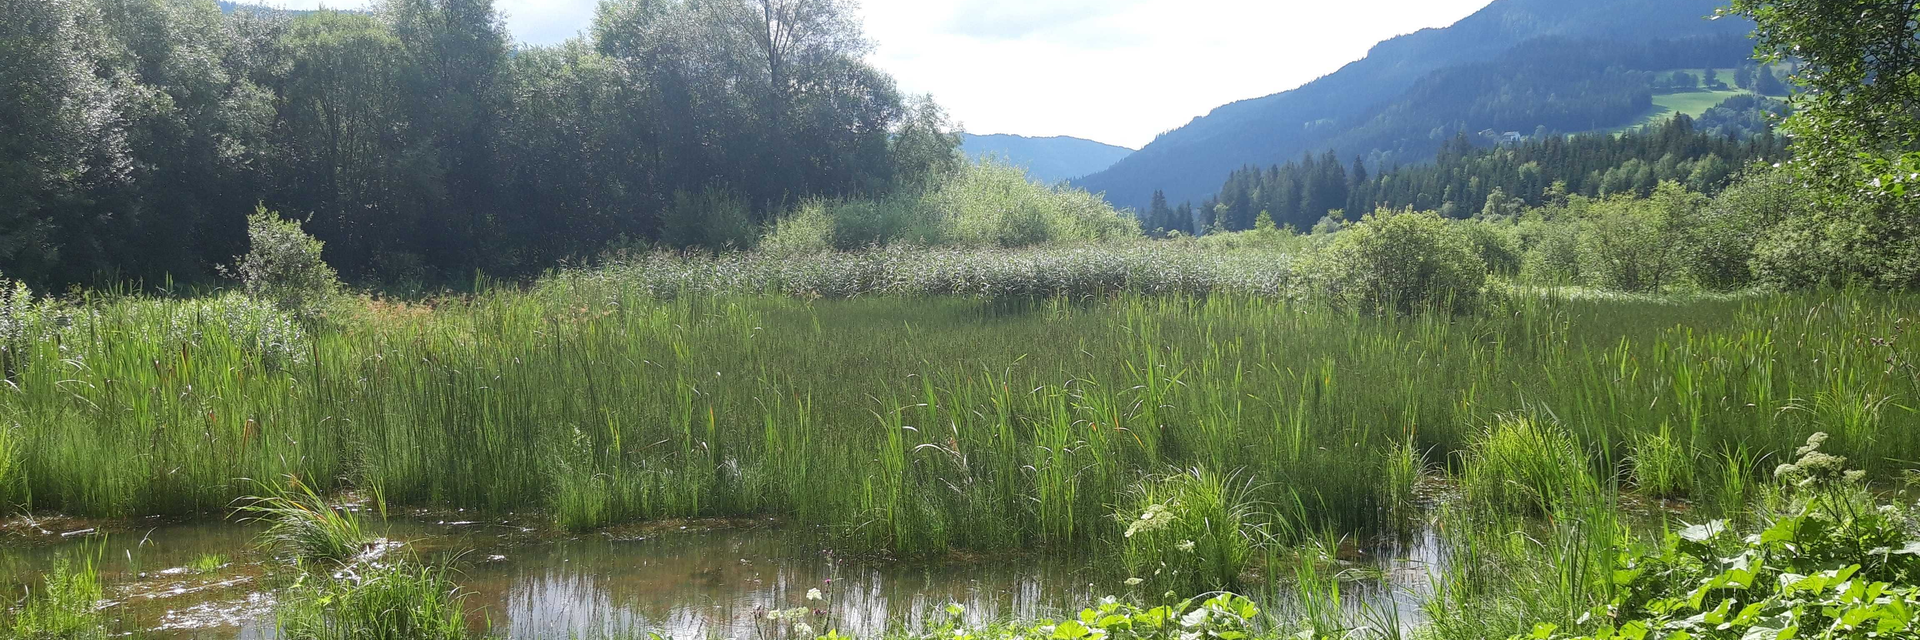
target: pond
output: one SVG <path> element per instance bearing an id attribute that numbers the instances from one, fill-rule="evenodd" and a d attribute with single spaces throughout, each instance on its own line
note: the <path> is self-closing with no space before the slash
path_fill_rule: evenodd
<path id="1" fill-rule="evenodd" d="M 971 622 L 1058 616 L 1125 589 L 1122 576 L 1095 557 L 1029 552 L 958 556 L 933 561 L 891 562 L 840 556 L 823 549 L 816 534 L 763 522 L 701 522 L 615 529 L 582 535 L 558 535 L 546 527 L 511 521 L 408 517 L 385 521 L 378 528 L 426 559 L 450 563 L 472 606 L 499 636 L 525 640 L 660 635 L 673 638 L 754 638 L 754 622 L 769 610 L 809 605 L 804 594 L 818 588 L 829 596 L 827 610 L 841 632 L 871 637 L 893 624 L 919 625 L 958 602 Z M 0 589 L 15 598 L 63 554 L 96 553 L 110 616 L 118 629 L 163 638 L 273 638 L 273 592 L 295 573 L 282 561 L 252 549 L 257 528 L 225 522 L 142 525 L 121 523 L 104 534 L 71 521 L 42 524 L 36 536 L 0 537 Z M 1341 586 L 1347 604 L 1396 610 L 1405 625 L 1414 624 L 1419 596 L 1438 559 L 1436 537 L 1428 532 L 1405 543 L 1347 552 L 1355 578 Z"/>

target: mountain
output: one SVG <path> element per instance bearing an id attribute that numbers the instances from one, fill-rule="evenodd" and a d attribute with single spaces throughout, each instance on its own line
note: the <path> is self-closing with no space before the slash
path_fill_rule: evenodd
<path id="1" fill-rule="evenodd" d="M 1609 62 L 1651 57 L 1666 65 L 1708 67 L 1713 62 L 1685 60 L 1696 49 L 1715 61 L 1752 48 L 1742 41 L 1754 26 L 1741 19 L 1707 19 L 1724 0 L 1498 0 L 1449 27 L 1423 30 L 1379 43 L 1362 59 L 1294 90 L 1225 105 L 1155 139 L 1151 144 L 1101 172 L 1077 180 L 1075 185 L 1105 194 L 1115 205 L 1144 210 L 1155 190 L 1164 190 L 1170 202 L 1197 201 L 1215 192 L 1229 173 L 1246 165 L 1269 166 L 1335 148 L 1342 158 L 1396 156 L 1395 162 L 1427 158 L 1463 127 L 1479 132 L 1476 107 L 1499 106 L 1511 115 L 1518 100 L 1551 99 L 1561 107 L 1581 107 L 1579 96 L 1563 93 L 1586 84 L 1619 88 L 1621 80 L 1604 78 Z M 1534 42 L 1533 54 L 1553 46 L 1570 48 L 1556 53 L 1562 65 L 1583 70 L 1561 86 L 1552 78 L 1530 77 L 1521 88 L 1504 84 L 1505 74 L 1528 62 L 1519 47 Z M 1453 110 L 1441 118 L 1425 100 L 1443 94 Z M 1501 121 L 1502 130 L 1531 132 L 1537 127 L 1515 124 L 1510 116 Z M 1415 118 L 1439 130 L 1413 131 Z M 1393 112 L 1414 117 L 1389 123 Z M 1643 68 L 1657 61 L 1644 59 L 1632 68 Z"/>
<path id="2" fill-rule="evenodd" d="M 1005 134 L 983 135 L 963 134 L 962 149 L 969 159 L 977 160 L 991 155 L 1027 169 L 1030 177 L 1041 182 L 1054 183 L 1095 173 L 1106 169 L 1135 150 L 1084 139 L 1063 136 L 1049 137 L 1029 137 Z"/>

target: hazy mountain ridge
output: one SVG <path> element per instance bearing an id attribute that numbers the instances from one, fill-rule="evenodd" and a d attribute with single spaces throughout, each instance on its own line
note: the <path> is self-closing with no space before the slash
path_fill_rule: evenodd
<path id="1" fill-rule="evenodd" d="M 1578 3 L 1561 0 L 1499 0 L 1448 28 L 1424 30 L 1378 43 L 1365 58 L 1294 90 L 1224 105 L 1178 129 L 1162 134 L 1154 142 L 1102 172 L 1076 181 L 1078 185 L 1107 195 L 1116 205 L 1143 209 L 1155 189 L 1165 190 L 1170 201 L 1198 200 L 1213 192 L 1230 172 L 1245 165 L 1269 165 L 1325 151 L 1338 137 L 1363 124 L 1434 72 L 1467 64 L 1495 61 L 1525 42 L 1554 37 L 1577 41 L 1612 41 L 1630 43 L 1721 37 L 1745 37 L 1752 23 L 1734 19 L 1707 19 L 1723 3 L 1718 0 L 1596 0 Z M 1341 157 L 1367 156 L 1373 149 L 1336 148 Z"/>
<path id="2" fill-rule="evenodd" d="M 1080 177 L 1103 171 L 1135 151 L 1132 149 L 1069 136 L 1031 137 L 1007 134 L 976 135 L 963 133 L 962 151 L 972 160 L 993 156 L 1027 169 L 1031 178 L 1043 182 L 1052 183 Z"/>

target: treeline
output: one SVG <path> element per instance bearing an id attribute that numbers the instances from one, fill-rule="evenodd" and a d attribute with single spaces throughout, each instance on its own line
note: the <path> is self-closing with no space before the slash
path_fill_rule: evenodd
<path id="1" fill-rule="evenodd" d="M 114 280 L 204 280 L 246 249 L 246 216 L 261 207 L 304 220 L 348 278 L 389 283 L 535 273 L 567 259 L 595 255 L 612 243 L 717 237 L 696 228 L 710 217 L 687 209 L 715 202 L 754 224 L 806 198 L 881 194 L 915 186 L 956 164 L 956 142 L 935 105 L 903 97 L 890 77 L 861 61 L 869 48 L 849 7 L 838 0 L 611 0 L 603 4 L 588 35 L 553 47 L 515 47 L 490 0 L 383 0 L 369 12 L 222 11 L 212 0 L 0 0 L 0 235 L 0 273 L 50 287 Z"/>
<path id="2" fill-rule="evenodd" d="M 1331 151 L 1278 166 L 1244 168 L 1230 175 L 1219 194 L 1198 206 L 1171 207 L 1160 195 L 1143 215 L 1143 227 L 1163 235 L 1174 232 L 1190 235 L 1218 230 L 1238 231 L 1256 228 L 1263 214 L 1277 226 L 1308 230 L 1336 211 L 1357 213 L 1408 208 L 1437 211 L 1446 217 L 1463 218 L 1493 207 L 1497 214 L 1571 195 L 1598 197 L 1622 194 L 1648 196 L 1661 182 L 1675 182 L 1700 193 L 1713 193 L 1726 185 L 1739 169 L 1755 161 L 1784 158 L 1788 139 L 1765 132 L 1742 139 L 1725 136 L 1723 129 L 1701 130 L 1683 113 L 1664 123 L 1616 135 L 1602 133 L 1536 136 L 1516 145 L 1477 149 L 1464 133 L 1456 135 L 1431 164 L 1394 169 L 1373 176 L 1359 157 L 1346 164 Z"/>

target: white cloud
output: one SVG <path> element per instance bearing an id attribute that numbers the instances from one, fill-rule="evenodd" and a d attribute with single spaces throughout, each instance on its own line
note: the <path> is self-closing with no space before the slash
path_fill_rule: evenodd
<path id="1" fill-rule="evenodd" d="M 952 0 L 862 0 L 866 32 L 878 45 L 872 60 L 913 93 L 931 93 L 973 132 L 1076 136 L 1135 147 L 1222 104 L 1290 89 L 1363 56 L 1376 41 L 1423 28 L 1448 25 L 1488 4 L 1487 0 Z M 598 0 L 496 0 L 517 40 L 539 45 L 559 42 L 586 29 Z M 312 9 L 323 0 L 268 0 L 270 5 Z M 332 8 L 359 8 L 369 0 L 329 0 Z"/>

